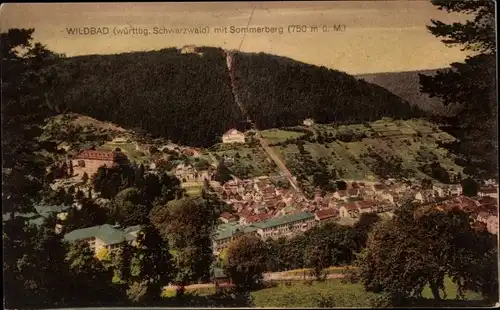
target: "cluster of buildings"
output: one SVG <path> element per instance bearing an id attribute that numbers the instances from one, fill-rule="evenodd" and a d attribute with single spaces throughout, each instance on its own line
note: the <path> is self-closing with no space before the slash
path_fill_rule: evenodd
<path id="1" fill-rule="evenodd" d="M 275 187 L 269 177 L 245 180 L 234 179 L 215 189 L 221 199 L 232 207 L 232 211 L 222 213 L 220 217 L 220 224 L 214 237 L 213 244 L 214 253 L 218 253 L 230 243 L 237 236 L 243 234 L 254 234 L 264 239 L 286 237 L 305 231 L 318 224 L 329 221 L 349 225 L 355 223 L 363 213 L 376 213 L 390 217 L 394 208 L 406 201 L 411 201 L 427 205 L 438 205 L 443 208 L 470 205 L 470 212 L 476 222 L 483 223 L 488 230 L 493 233 L 498 233 L 498 216 L 497 212 L 498 198 L 498 188 L 495 184 L 481 187 L 475 199 L 463 196 L 461 186 L 456 184 L 436 184 L 425 190 L 419 185 L 409 185 L 390 180 L 383 183 L 375 183 L 351 182 L 346 184 L 348 188 L 321 196 L 319 190 L 313 200 L 308 200 L 294 190 Z"/>
<path id="2" fill-rule="evenodd" d="M 498 197 L 497 193 L 491 193 L 491 195 L 486 195 L 474 197 L 460 196 L 448 199 L 435 203 L 425 205 L 421 208 L 420 212 L 424 213 L 425 211 L 433 209 L 443 211 L 449 211 L 455 209 L 461 210 L 467 213 L 476 228 L 488 230 L 491 234 L 498 234 L 499 225 L 498 212 Z"/>
<path id="3" fill-rule="evenodd" d="M 200 171 L 196 170 L 192 165 L 181 163 L 175 167 L 173 172 L 176 177 L 183 183 L 188 182 L 202 182 L 206 180 L 212 181 L 216 170 L 211 167 L 209 169 Z"/>

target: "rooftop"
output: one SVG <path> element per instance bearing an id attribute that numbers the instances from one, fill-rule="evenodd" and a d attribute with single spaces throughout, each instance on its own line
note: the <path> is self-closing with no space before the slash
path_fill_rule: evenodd
<path id="1" fill-rule="evenodd" d="M 80 229 L 75 230 L 68 233 L 63 237 L 65 241 L 73 242 L 79 240 L 91 238 L 97 238 L 103 241 L 108 245 L 121 243 L 127 241 L 131 241 L 135 239 L 133 233 L 137 226 L 134 226 L 123 229 L 120 229 L 108 224 L 105 224 L 100 226 L 96 226 Z"/>
<path id="2" fill-rule="evenodd" d="M 120 151 L 105 151 L 89 150 L 85 150 L 76 155 L 75 159 L 82 159 L 99 160 L 112 161 L 123 160 L 128 159 L 126 155 Z"/>
<path id="3" fill-rule="evenodd" d="M 330 209 L 326 209 L 320 210 L 316 212 L 316 215 L 320 220 L 329 218 L 334 217 L 337 213 L 338 212 L 334 209 L 332 208 Z"/>
<path id="4" fill-rule="evenodd" d="M 235 134 L 243 135 L 243 133 L 239 131 L 238 130 L 233 128 L 233 129 L 228 130 L 223 136 L 230 135 L 237 135 Z"/>
<path id="5" fill-rule="evenodd" d="M 313 214 L 309 212 L 301 212 L 299 213 L 286 215 L 281 217 L 276 218 L 272 218 L 255 224 L 253 226 L 263 229 L 269 228 L 289 223 L 306 220 L 314 218 L 314 214 Z"/>
<path id="6" fill-rule="evenodd" d="M 222 224 L 218 226 L 216 233 L 214 237 L 214 240 L 222 240 L 227 239 L 232 237 L 238 232 L 246 233 L 250 233 L 256 231 L 257 229 L 258 228 L 251 226 L 253 225 L 247 226 L 242 226 L 236 223 L 225 223 L 227 224 Z"/>

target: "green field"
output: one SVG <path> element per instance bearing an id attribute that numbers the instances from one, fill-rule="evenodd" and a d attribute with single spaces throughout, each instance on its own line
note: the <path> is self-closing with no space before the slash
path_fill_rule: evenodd
<path id="1" fill-rule="evenodd" d="M 116 143 L 108 142 L 103 145 L 102 145 L 97 149 L 110 151 L 115 149 L 119 147 L 122 151 L 124 153 L 128 156 L 129 160 L 141 163 L 145 160 L 146 156 L 143 152 L 136 150 L 135 144 L 133 143 Z"/>
<path id="2" fill-rule="evenodd" d="M 270 144 L 284 141 L 288 139 L 293 139 L 299 137 L 303 135 L 303 133 L 291 131 L 282 130 L 278 129 L 268 129 L 270 130 L 265 130 L 260 132 L 261 136 L 267 140 Z"/>
<path id="3" fill-rule="evenodd" d="M 219 145 L 215 146 L 211 153 L 213 156 L 217 156 L 221 160 L 224 158 L 229 158 L 228 167 L 232 170 L 237 177 L 248 178 L 270 175 L 274 175 L 278 174 L 278 170 L 274 162 L 269 157 L 262 147 L 259 144 L 251 145 L 244 144 L 246 145 Z M 242 173 L 241 171 L 246 171 L 246 173 Z"/>
<path id="4" fill-rule="evenodd" d="M 317 307 L 319 299 L 326 298 L 333 302 L 333 307 L 372 307 L 372 300 L 378 296 L 378 294 L 366 292 L 361 284 L 344 283 L 341 279 L 333 279 L 322 282 L 289 281 L 288 285 L 284 283 L 251 292 L 255 307 L 281 307 L 286 308 Z M 445 286 L 447 295 L 446 300 L 451 301 L 456 298 L 456 286 L 449 278 L 445 278 Z M 215 287 L 206 287 L 208 288 L 191 289 L 187 289 L 187 292 L 196 296 L 212 296 L 215 292 Z M 483 299 L 479 294 L 472 292 L 466 292 L 466 301 L 479 301 Z M 432 294 L 427 286 L 422 294 L 425 299 L 432 299 Z M 174 295 L 173 292 L 165 292 L 163 297 L 170 297 Z"/>
<path id="5" fill-rule="evenodd" d="M 449 142 L 455 140 L 452 136 L 438 129 L 436 125 L 423 120 L 414 119 L 405 121 L 385 119 L 368 124 L 343 125 L 337 127 L 326 125 L 316 125 L 312 126 L 315 132 L 324 136 L 331 134 L 335 135 L 340 132 L 363 133 L 367 136 L 360 141 L 344 142 L 338 140 L 326 142 L 321 144 L 316 141 L 310 142 L 306 141 L 303 148 L 308 152 L 314 161 L 323 160 L 328 164 L 328 169 L 337 171 L 341 178 L 357 180 L 363 180 L 370 179 L 377 175 L 372 168 L 376 161 L 370 160 L 370 153 L 375 153 L 386 159 L 399 158 L 402 162 L 401 167 L 411 178 L 420 179 L 427 176 L 418 169 L 422 162 L 417 162 L 419 151 L 424 150 L 429 151 L 443 167 L 451 173 L 462 173 L 463 168 L 454 163 L 454 156 L 444 149 L 438 146 L 438 142 Z M 273 149 L 280 154 L 294 174 L 304 174 L 310 165 L 303 163 L 304 157 L 299 151 L 296 144 L 288 144 L 283 146 L 274 146 Z"/>

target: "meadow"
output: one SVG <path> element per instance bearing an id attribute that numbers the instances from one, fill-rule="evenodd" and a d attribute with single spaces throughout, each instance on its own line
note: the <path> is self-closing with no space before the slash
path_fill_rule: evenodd
<path id="1" fill-rule="evenodd" d="M 373 180 L 381 178 L 375 166 L 379 164 L 371 155 L 377 154 L 391 162 L 393 158 L 401 161 L 401 172 L 411 178 L 420 179 L 429 177 L 419 169 L 422 163 L 437 162 L 451 174 L 463 173 L 463 167 L 458 166 L 454 161 L 454 156 L 438 144 L 455 141 L 452 136 L 440 130 L 436 125 L 422 119 L 400 120 L 383 119 L 372 123 L 336 126 L 322 124 L 318 124 L 308 127 L 297 126 L 297 129 L 308 130 L 314 133 L 313 139 L 309 141 L 305 140 L 303 146 L 306 154 L 301 154 L 298 147 L 295 143 L 286 143 L 287 137 L 296 137 L 296 132 L 282 130 L 266 131 L 263 136 L 272 136 L 270 143 L 282 142 L 272 148 L 284 159 L 289 169 L 295 174 L 305 174 L 310 181 L 312 177 L 312 172 L 304 161 L 306 155 L 314 161 L 326 162 L 328 170 L 335 170 L 340 178 L 355 180 Z M 357 135 L 361 134 L 364 138 L 346 142 L 342 141 L 336 137 L 346 133 Z M 326 141 L 319 141 L 318 136 L 324 137 Z M 430 156 L 422 160 L 421 154 Z"/>
<path id="2" fill-rule="evenodd" d="M 265 288 L 257 290 L 251 292 L 254 307 L 290 308 L 295 308 L 318 307 L 321 300 L 329 300 L 330 306 L 337 307 L 373 307 L 373 302 L 382 295 L 364 291 L 362 284 L 356 283 L 347 283 L 340 279 L 332 279 L 321 282 L 315 281 L 293 281 L 275 282 Z M 445 288 L 447 295 L 443 303 L 454 303 L 456 299 L 456 294 L 457 290 L 455 285 L 449 278 L 445 278 Z M 215 288 L 214 286 L 200 288 L 186 289 L 186 293 L 193 296 L 202 296 L 209 297 L 215 294 Z M 457 303 L 464 306 L 475 304 L 483 300 L 481 295 L 473 292 L 466 292 L 466 300 Z M 423 292 L 423 303 L 428 302 L 433 302 L 430 289 L 426 287 Z M 164 298 L 176 296 L 173 291 L 163 293 Z"/>

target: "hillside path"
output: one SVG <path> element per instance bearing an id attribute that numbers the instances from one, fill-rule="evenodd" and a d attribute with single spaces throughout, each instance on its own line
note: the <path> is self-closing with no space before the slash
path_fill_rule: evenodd
<path id="1" fill-rule="evenodd" d="M 247 112 L 245 106 L 241 102 L 239 98 L 238 93 L 236 90 L 235 79 L 234 67 L 233 65 L 234 61 L 232 53 L 230 51 L 226 51 L 226 62 L 230 76 L 231 84 L 232 91 L 234 99 L 241 111 L 243 115 L 252 126 L 256 133 L 255 137 L 256 136 L 260 144 L 270 158 L 274 161 L 278 168 L 282 171 L 283 175 L 287 178 L 292 187 L 305 198 L 303 193 L 296 180 L 290 171 L 286 166 L 282 160 L 274 151 L 269 145 L 265 139 L 261 134 L 255 122 L 250 119 L 250 116 Z"/>

